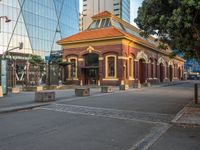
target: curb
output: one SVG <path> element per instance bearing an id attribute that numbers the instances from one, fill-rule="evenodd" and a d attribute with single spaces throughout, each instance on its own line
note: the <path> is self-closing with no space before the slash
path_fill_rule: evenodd
<path id="1" fill-rule="evenodd" d="M 40 104 L 32 104 L 19 106 L 9 107 L 0 109 L 0 114 L 8 113 L 13 112 L 22 111 L 23 110 L 27 110 L 39 107 L 49 105 L 49 103 L 44 103 Z"/>
<path id="2" fill-rule="evenodd" d="M 191 123 L 182 121 L 178 121 L 184 113 L 185 112 L 187 111 L 188 107 L 187 106 L 185 107 L 179 111 L 172 121 L 171 122 L 172 124 L 182 126 L 193 126 L 200 127 L 200 124 L 198 123 Z"/>

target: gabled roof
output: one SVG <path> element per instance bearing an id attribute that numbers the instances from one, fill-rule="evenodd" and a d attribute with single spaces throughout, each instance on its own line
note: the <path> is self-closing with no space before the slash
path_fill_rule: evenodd
<path id="1" fill-rule="evenodd" d="M 102 11 L 104 12 L 101 12 L 91 17 L 93 19 L 106 18 L 108 18 L 112 16 L 112 13 L 111 13 L 107 11 Z"/>
<path id="2" fill-rule="evenodd" d="M 105 39 L 117 37 L 121 37 L 125 35 L 120 31 L 117 29 L 113 27 L 108 27 L 110 28 L 104 28 L 93 30 L 86 30 L 82 32 L 76 34 L 66 38 L 64 38 L 57 42 L 58 44 L 63 45 L 63 44 L 79 42 L 84 41 L 91 41 L 91 40 L 93 41 L 99 39 Z"/>
<path id="3" fill-rule="evenodd" d="M 104 11 L 92 17 L 93 21 L 93 23 L 97 22 L 98 20 L 102 20 L 102 18 L 109 18 L 112 23 L 108 26 L 102 26 L 98 28 L 90 28 L 90 25 L 89 28 L 87 30 L 83 30 L 85 31 L 73 35 L 62 39 L 56 42 L 60 45 L 65 45 L 74 43 L 92 41 L 97 40 L 101 40 L 117 38 L 127 38 L 139 44 L 149 46 L 152 48 L 156 48 L 156 44 L 153 42 L 151 42 L 141 37 L 138 32 L 139 32 L 139 29 L 133 26 L 119 18 L 113 15 L 109 12 L 108 11 Z M 131 31 L 133 32 L 128 32 Z M 117 26 L 116 24 L 117 22 Z"/>

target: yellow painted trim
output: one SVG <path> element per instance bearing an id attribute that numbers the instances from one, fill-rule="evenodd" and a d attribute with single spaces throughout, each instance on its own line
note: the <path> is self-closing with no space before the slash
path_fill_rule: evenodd
<path id="1" fill-rule="evenodd" d="M 131 56 L 129 56 L 128 61 L 128 74 L 129 78 L 133 78 L 134 76 L 134 65 L 133 61 L 134 63 L 134 58 Z M 130 70 L 129 71 L 130 67 L 129 64 L 130 66 L 130 62 L 129 62 L 131 58 L 131 69 L 132 67 L 131 71 L 131 75 L 129 74 Z"/>
<path id="2" fill-rule="evenodd" d="M 122 39 L 109 39 L 111 40 L 96 41 L 92 41 L 92 45 L 93 47 L 98 46 L 106 45 L 107 46 L 111 45 L 122 44 Z M 91 46 L 91 42 L 89 43 L 90 42 L 87 42 L 83 43 L 77 43 L 69 44 L 62 46 L 65 48 L 63 49 L 73 48 L 77 47 L 75 48 L 80 48 L 84 47 L 84 48 L 89 46 L 90 44 Z"/>
<path id="3" fill-rule="evenodd" d="M 115 55 L 108 55 L 104 58 L 106 59 L 105 64 L 106 68 L 105 66 L 105 76 L 106 80 L 108 78 L 117 78 L 117 56 Z M 108 76 L 108 58 L 110 57 L 114 57 L 115 63 L 115 67 L 114 65 L 115 70 L 114 77 L 112 77 Z"/>
<path id="4" fill-rule="evenodd" d="M 124 60 L 128 60 L 128 57 L 122 56 L 118 56 L 118 59 Z"/>
<path id="5" fill-rule="evenodd" d="M 82 58 L 78 58 L 78 61 L 84 61 L 84 59 Z"/>
<path id="6" fill-rule="evenodd" d="M 120 79 L 116 78 L 104 78 L 101 80 L 106 81 L 118 81 Z"/>
<path id="7" fill-rule="evenodd" d="M 76 61 L 75 68 L 76 66 L 75 71 L 75 77 L 73 77 L 73 80 L 77 79 L 77 72 L 78 68 L 77 70 L 78 58 L 76 57 L 69 57 L 68 60 L 68 62 L 71 62 L 72 59 L 75 59 Z M 71 74 L 71 65 L 69 65 L 68 68 L 68 78 L 66 78 L 71 80 L 72 79 Z"/>
<path id="8" fill-rule="evenodd" d="M 99 57 L 100 62 L 101 61 L 105 59 L 103 57 Z"/>

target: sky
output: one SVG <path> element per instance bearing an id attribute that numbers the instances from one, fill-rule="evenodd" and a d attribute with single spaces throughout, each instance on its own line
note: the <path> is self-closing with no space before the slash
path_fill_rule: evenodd
<path id="1" fill-rule="evenodd" d="M 134 22 L 134 20 L 137 16 L 137 11 L 138 9 L 141 5 L 143 0 L 131 0 L 131 11 L 130 9 L 131 15 L 131 24 L 136 25 Z M 82 10 L 82 0 L 80 0 L 80 10 Z"/>
<path id="2" fill-rule="evenodd" d="M 141 5 L 143 0 L 131 0 L 131 11 L 130 9 L 131 17 L 131 24 L 136 25 L 134 22 L 134 20 L 137 16 L 137 13 L 138 9 Z"/>

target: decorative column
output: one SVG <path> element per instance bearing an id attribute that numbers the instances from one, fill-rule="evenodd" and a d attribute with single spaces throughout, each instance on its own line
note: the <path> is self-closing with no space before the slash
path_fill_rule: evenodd
<path id="1" fill-rule="evenodd" d="M 138 64 L 139 64 L 137 60 L 134 60 L 134 76 L 135 80 L 139 81 L 137 80 L 139 80 L 138 77 L 139 79 L 138 73 L 139 75 L 138 71 L 139 72 Z"/>
<path id="2" fill-rule="evenodd" d="M 106 68 L 104 67 L 103 66 L 103 61 L 104 59 L 101 55 L 99 58 L 99 74 L 98 85 L 100 86 L 102 82 L 103 76 L 103 68 Z"/>
<path id="3" fill-rule="evenodd" d="M 79 59 L 78 57 L 77 69 L 78 67 L 77 76 L 78 80 L 79 78 L 80 83 L 79 83 L 82 87 L 83 83 L 83 79 L 82 68 L 84 60 L 84 59 L 80 57 Z"/>

